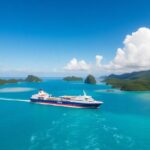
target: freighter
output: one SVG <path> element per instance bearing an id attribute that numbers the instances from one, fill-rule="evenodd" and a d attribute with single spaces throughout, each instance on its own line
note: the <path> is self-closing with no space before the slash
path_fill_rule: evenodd
<path id="1" fill-rule="evenodd" d="M 38 94 L 34 94 L 30 99 L 31 102 L 43 104 L 48 104 L 58 106 L 72 107 L 79 108 L 97 108 L 103 103 L 102 101 L 98 101 L 94 100 L 91 96 L 86 95 L 85 91 L 83 91 L 84 95 L 82 96 L 66 96 L 54 97 L 51 95 L 50 95 L 44 91 L 43 90 L 39 90 Z"/>

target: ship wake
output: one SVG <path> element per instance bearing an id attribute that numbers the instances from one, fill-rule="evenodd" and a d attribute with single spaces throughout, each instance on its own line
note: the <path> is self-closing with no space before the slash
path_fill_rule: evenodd
<path id="1" fill-rule="evenodd" d="M 0 101 L 9 101 L 22 102 L 30 102 L 30 100 L 18 99 L 5 98 L 0 98 Z"/>

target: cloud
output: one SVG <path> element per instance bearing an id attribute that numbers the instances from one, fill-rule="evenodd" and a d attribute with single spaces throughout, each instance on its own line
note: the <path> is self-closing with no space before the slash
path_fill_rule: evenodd
<path id="1" fill-rule="evenodd" d="M 143 70 L 150 69 L 150 29 L 145 27 L 141 27 L 143 28 L 139 28 L 135 33 L 134 31 L 131 35 L 127 35 L 123 43 L 124 45 L 124 47 L 122 48 L 118 48 L 116 54 L 115 58 L 108 64 L 104 66 L 105 68 L 105 69 L 117 72 L 126 72 Z"/>
<path id="2" fill-rule="evenodd" d="M 70 70 L 76 70 L 74 71 L 81 70 L 90 70 L 90 72 L 95 72 L 100 73 L 98 72 L 113 73 L 122 73 L 136 71 L 146 70 L 150 69 L 150 29 L 145 27 L 141 27 L 135 32 L 131 33 L 131 34 L 126 36 L 123 42 L 123 47 L 117 49 L 115 57 L 109 62 L 105 64 L 102 64 L 103 56 L 99 55 L 96 55 L 95 58 L 96 59 L 94 64 L 90 65 L 83 60 L 81 61 L 77 61 L 77 59 L 75 58 L 70 61 L 66 66 L 65 69 Z"/>
<path id="3" fill-rule="evenodd" d="M 73 58 L 64 68 L 64 69 L 72 71 L 85 71 L 90 69 L 90 65 L 88 64 L 83 60 L 79 61 L 75 58 Z"/>
<path id="4" fill-rule="evenodd" d="M 101 66 L 101 62 L 103 58 L 104 57 L 100 55 L 96 55 L 96 66 L 100 67 Z"/>

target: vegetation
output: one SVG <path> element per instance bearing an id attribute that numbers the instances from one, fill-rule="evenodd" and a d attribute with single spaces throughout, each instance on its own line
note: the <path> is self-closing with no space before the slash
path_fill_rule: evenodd
<path id="1" fill-rule="evenodd" d="M 7 79 L 9 80 L 4 79 L 0 79 L 0 85 L 11 83 L 25 82 L 41 82 L 42 80 L 41 79 L 37 77 L 32 75 L 27 75 L 29 76 L 25 79 Z"/>
<path id="2" fill-rule="evenodd" d="M 5 84 L 11 83 L 15 83 L 22 82 L 22 79 L 10 79 L 6 80 L 4 79 L 0 79 L 0 85 Z"/>
<path id="3" fill-rule="evenodd" d="M 82 81 L 83 79 L 84 78 L 73 76 L 66 76 L 68 77 L 64 77 L 63 80 L 68 81 Z"/>
<path id="4" fill-rule="evenodd" d="M 43 80 L 39 78 L 39 77 L 31 75 L 28 75 L 26 79 L 23 81 L 28 82 L 41 82 Z"/>
<path id="5" fill-rule="evenodd" d="M 112 85 L 112 87 L 116 88 L 120 88 L 121 90 L 130 91 L 149 91 L 150 89 L 150 71 L 139 71 L 141 72 L 136 72 L 130 73 L 119 75 L 111 75 L 107 77 L 106 77 L 104 81 L 108 84 Z"/>
<path id="6" fill-rule="evenodd" d="M 96 80 L 94 76 L 92 75 L 88 75 L 85 80 L 84 82 L 88 84 L 96 84 Z"/>

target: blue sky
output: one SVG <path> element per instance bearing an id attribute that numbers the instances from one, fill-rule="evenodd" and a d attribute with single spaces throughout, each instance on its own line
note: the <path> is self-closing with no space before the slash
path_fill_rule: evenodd
<path id="1" fill-rule="evenodd" d="M 83 60 L 87 63 L 94 64 L 96 55 L 103 55 L 103 63 L 107 63 L 115 57 L 117 48 L 123 47 L 123 41 L 126 35 L 136 31 L 141 27 L 145 27 L 149 28 L 150 24 L 150 0 L 52 0 L 6 0 L 0 2 L 0 53 L 0 76 L 24 76 L 29 73 L 33 74 L 33 73 L 45 76 L 63 76 L 67 74 L 72 74 L 77 73 L 82 74 L 86 74 L 91 71 L 71 70 L 70 73 L 66 70 L 63 69 L 71 59 L 76 58 L 77 60 Z M 98 70 L 96 74 L 100 74 Z"/>

